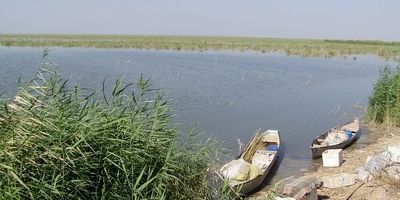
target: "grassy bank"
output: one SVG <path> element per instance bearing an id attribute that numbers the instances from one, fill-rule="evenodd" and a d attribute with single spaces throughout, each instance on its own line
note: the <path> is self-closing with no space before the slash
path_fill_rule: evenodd
<path id="1" fill-rule="evenodd" d="M 0 99 L 0 199 L 202 199 L 223 198 L 223 193 L 211 186 L 209 175 L 209 168 L 213 158 L 214 151 L 211 143 L 201 144 L 194 143 L 190 135 L 186 141 L 178 141 L 179 134 L 177 128 L 172 122 L 168 103 L 158 91 L 151 88 L 149 81 L 142 78 L 135 83 L 124 84 L 123 80 L 117 80 L 112 91 L 88 94 L 82 92 L 80 88 L 69 84 L 66 80 L 60 77 L 46 58 L 43 65 L 29 82 L 20 83 L 17 95 L 12 99 Z"/>
<path id="2" fill-rule="evenodd" d="M 30 35 L 2 34 L 0 37 L 0 45 L 5 46 L 27 46 L 40 47 L 49 46 L 72 47 L 120 48 L 157 49 L 186 50 L 204 51 L 205 50 L 231 50 L 246 51 L 275 52 L 277 51 L 284 52 L 289 55 L 330 57 L 342 55 L 361 54 L 374 54 L 382 57 L 396 60 L 400 60 L 400 42 L 365 41 L 345 40 L 322 40 L 300 39 L 253 38 L 243 37 L 212 37 L 190 36 L 144 36 L 122 35 Z"/>

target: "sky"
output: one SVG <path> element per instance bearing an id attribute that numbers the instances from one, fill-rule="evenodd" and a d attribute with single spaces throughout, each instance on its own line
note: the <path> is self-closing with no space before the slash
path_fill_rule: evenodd
<path id="1" fill-rule="evenodd" d="M 216 36 L 238 36 L 288 38 L 344 39 L 400 41 L 400 0 L 253 0 L 249 1 L 241 0 L 127 0 L 0 0 L 0 33 L 65 34 L 121 34 L 144 35 L 193 35 Z"/>

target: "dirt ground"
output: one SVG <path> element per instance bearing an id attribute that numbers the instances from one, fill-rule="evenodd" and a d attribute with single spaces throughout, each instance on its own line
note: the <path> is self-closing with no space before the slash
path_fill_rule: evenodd
<path id="1" fill-rule="evenodd" d="M 334 168 L 328 168 L 321 166 L 314 171 L 305 174 L 308 175 L 312 175 L 318 177 L 320 177 L 343 173 L 356 173 L 357 168 L 364 165 L 367 157 L 373 154 L 378 153 L 386 149 L 390 144 L 400 144 L 400 128 L 388 128 L 384 130 L 378 127 L 368 126 L 369 134 L 379 134 L 383 135 L 374 142 L 362 148 L 349 149 L 342 152 L 344 161 L 340 167 Z M 384 177 L 376 178 L 371 181 L 364 184 L 356 190 L 350 199 L 372 199 L 370 200 L 379 199 L 381 200 L 386 199 L 400 199 L 400 183 Z M 333 189 L 325 188 L 319 189 L 318 192 L 320 199 L 329 199 L 333 200 L 340 199 L 344 199 L 353 192 L 360 183 L 351 186 Z"/>
<path id="2" fill-rule="evenodd" d="M 364 165 L 367 158 L 367 156 L 380 152 L 386 149 L 388 145 L 395 144 L 400 144 L 400 128 L 387 128 L 384 130 L 381 128 L 368 125 L 366 128 L 370 134 L 379 134 L 379 136 L 368 144 L 355 148 L 349 148 L 342 152 L 344 161 L 340 167 L 328 168 L 321 166 L 304 173 L 304 175 L 311 175 L 319 178 L 325 176 L 344 173 L 349 173 L 356 174 L 357 168 Z M 393 200 L 400 199 L 400 182 L 384 177 L 375 178 L 371 181 L 364 184 L 358 183 L 354 185 L 335 189 L 324 188 L 318 189 L 318 195 L 319 199 L 342 200 L 347 198 L 352 193 L 350 200 L 359 200 L 363 199 L 374 200 L 384 200 L 388 199 Z M 267 199 L 267 197 L 270 192 L 264 190 L 253 195 L 248 199 Z"/>

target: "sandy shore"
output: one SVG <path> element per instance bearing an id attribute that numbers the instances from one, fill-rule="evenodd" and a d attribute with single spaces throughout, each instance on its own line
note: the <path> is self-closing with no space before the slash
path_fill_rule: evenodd
<path id="1" fill-rule="evenodd" d="M 323 167 L 322 164 L 309 171 L 304 173 L 304 175 L 311 175 L 319 178 L 325 176 L 343 173 L 356 173 L 358 167 L 363 166 L 368 156 L 382 151 L 386 149 L 388 145 L 395 144 L 400 144 L 400 128 L 384 128 L 371 126 L 370 125 L 363 128 L 368 131 L 368 136 L 370 140 L 367 144 L 355 145 L 343 151 L 343 155 L 344 161 L 340 167 L 330 168 Z M 339 199 L 343 200 L 352 193 L 353 193 L 350 199 L 370 199 L 372 200 L 377 199 L 381 200 L 388 199 L 400 199 L 400 183 L 385 177 L 375 178 L 371 181 L 362 185 L 357 190 L 356 188 L 361 184 L 357 183 L 355 185 L 334 189 L 324 188 L 318 189 L 318 193 L 319 199 L 327 199 L 334 200 Z M 251 196 L 249 199 L 265 199 L 270 192 L 267 188 Z"/>

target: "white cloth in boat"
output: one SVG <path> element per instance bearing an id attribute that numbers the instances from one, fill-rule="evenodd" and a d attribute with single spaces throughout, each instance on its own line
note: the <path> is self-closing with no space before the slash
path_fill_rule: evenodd
<path id="1" fill-rule="evenodd" d="M 244 181 L 253 179 L 258 176 L 262 174 L 262 172 L 260 168 L 249 163 L 242 159 L 237 159 L 239 160 L 233 160 L 222 167 L 220 170 L 221 175 L 226 179 L 231 180 L 240 181 Z"/>
<path id="2" fill-rule="evenodd" d="M 345 131 L 334 130 L 330 132 L 329 132 L 327 137 L 326 137 L 324 142 L 321 143 L 322 146 L 334 145 L 339 144 L 349 139 L 349 137 L 347 136 Z"/>

